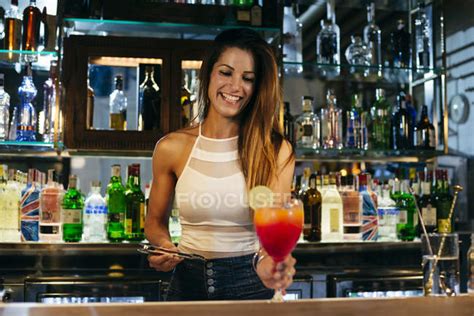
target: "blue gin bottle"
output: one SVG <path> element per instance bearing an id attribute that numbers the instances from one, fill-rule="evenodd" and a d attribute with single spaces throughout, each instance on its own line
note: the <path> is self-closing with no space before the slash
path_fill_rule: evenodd
<path id="1" fill-rule="evenodd" d="M 36 125 L 36 114 L 32 102 L 35 97 L 37 93 L 37 89 L 34 85 L 30 70 L 26 72 L 28 74 L 24 76 L 22 83 L 18 89 L 18 94 L 20 98 L 20 103 L 18 111 L 17 132 L 17 141 L 35 141 L 36 139 L 35 135 Z"/>

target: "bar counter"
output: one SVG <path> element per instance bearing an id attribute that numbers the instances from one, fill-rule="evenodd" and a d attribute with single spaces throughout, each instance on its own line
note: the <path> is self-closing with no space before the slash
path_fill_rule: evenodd
<path id="1" fill-rule="evenodd" d="M 235 316 L 241 315 L 262 316 L 296 315 L 300 316 L 313 315 L 321 316 L 350 315 L 362 315 L 366 316 L 377 315 L 389 316 L 412 315 L 425 315 L 474 316 L 474 296 L 463 295 L 455 297 L 426 297 L 404 298 L 364 299 L 314 299 L 276 303 L 265 301 L 231 301 L 209 302 L 170 302 L 131 304 L 110 304 L 100 303 L 76 305 L 51 305 L 31 303 L 22 303 L 0 304 L 0 316 L 20 315 L 25 316 L 41 316 L 60 315 L 84 316 L 88 315 L 101 316 L 115 316 L 120 315 L 135 316 L 153 316 L 162 315 L 185 316 L 214 316 L 218 315 Z"/>

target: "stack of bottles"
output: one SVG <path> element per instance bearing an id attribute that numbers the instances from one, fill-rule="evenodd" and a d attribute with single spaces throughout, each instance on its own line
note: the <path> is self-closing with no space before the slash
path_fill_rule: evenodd
<path id="1" fill-rule="evenodd" d="M 406 68 L 412 66 L 410 43 L 415 42 L 415 64 L 417 69 L 423 70 L 433 65 L 431 6 L 425 6 L 425 1 L 417 0 L 418 6 L 414 26 L 414 38 L 413 42 L 404 20 L 398 20 L 395 31 L 391 32 L 388 43 L 383 44 L 389 48 L 385 62 L 382 55 L 382 31 L 376 23 L 376 13 L 374 1 L 367 3 L 367 25 L 361 30 L 361 34 L 351 34 L 351 44 L 345 49 L 345 58 L 350 65 L 355 65 L 350 67 L 351 73 L 357 73 L 365 76 L 372 74 L 380 76 L 382 67 L 387 65 L 398 68 Z M 335 5 L 335 0 L 327 0 L 327 16 L 320 22 L 321 28 L 316 37 L 316 60 L 323 75 L 335 76 L 340 74 L 341 56 L 340 40 L 341 30 L 336 22 Z M 302 28 L 297 15 L 298 2 L 294 0 L 286 0 L 285 5 L 283 24 L 283 31 L 285 38 L 283 45 L 284 61 L 289 62 L 285 67 L 285 72 L 292 72 L 296 66 L 290 63 L 302 63 L 302 46 L 298 44 L 302 36 Z"/>
<path id="2" fill-rule="evenodd" d="M 411 96 L 406 94 L 402 91 L 398 94 L 396 103 L 392 105 L 385 97 L 384 89 L 376 89 L 376 100 L 369 110 L 364 110 L 362 103 L 362 97 L 359 93 L 353 95 L 350 109 L 343 111 L 333 90 L 327 90 L 326 105 L 316 114 L 312 96 L 302 96 L 302 113 L 295 118 L 291 115 L 289 103 L 285 104 L 284 125 L 285 136 L 299 148 L 322 149 L 340 149 L 344 148 L 366 150 L 408 150 L 412 149 L 431 150 L 436 149 L 436 134 L 435 129 L 428 116 L 428 109 L 426 105 L 422 107 L 420 117 L 417 123 L 417 111 L 411 100 Z"/>
<path id="3" fill-rule="evenodd" d="M 26 72 L 18 89 L 18 95 L 21 103 L 16 106 L 10 103 L 10 94 L 4 90 L 4 74 L 0 74 L 0 141 L 17 141 L 26 142 L 37 141 L 52 142 L 59 141 L 59 132 L 61 129 L 61 114 L 57 99 L 60 98 L 61 88 L 58 78 L 56 61 L 51 62 L 49 77 L 43 85 L 43 108 L 38 111 L 34 107 L 33 103 L 37 93 L 37 89 L 33 82 L 31 64 L 27 64 Z"/>
<path id="4" fill-rule="evenodd" d="M 48 176 L 35 169 L 29 169 L 27 175 L 19 171 L 12 169 L 5 165 L 0 165 L 0 242 L 38 241 L 47 242 L 107 242 L 120 242 L 124 241 L 137 242 L 144 240 L 144 226 L 146 210 L 145 195 L 141 189 L 140 174 L 140 164 L 130 164 L 128 168 L 127 182 L 124 184 L 121 178 L 121 165 L 112 165 L 110 181 L 106 188 L 106 196 L 101 196 L 101 182 L 92 180 L 90 193 L 85 197 L 79 188 L 78 177 L 70 174 L 67 191 L 65 190 L 54 170 L 48 170 Z M 174 209 L 171 222 L 179 225 L 178 212 Z M 173 226 L 173 236 L 175 240 L 179 240 L 180 229 Z M 147 190 L 149 195 L 149 186 L 146 186 Z"/>
<path id="5" fill-rule="evenodd" d="M 399 170 L 400 177 L 383 182 L 376 179 L 372 179 L 370 173 L 362 173 L 357 175 L 334 173 L 319 175 L 312 173 L 310 168 L 305 168 L 302 175 L 297 175 L 294 180 L 293 194 L 302 200 L 304 205 L 305 219 L 303 234 L 303 238 L 308 241 L 336 242 L 357 241 L 412 241 L 420 236 L 421 228 L 415 202 L 417 202 L 421 212 L 424 223 L 428 232 L 449 233 L 453 231 L 453 222 L 448 220 L 452 199 L 446 170 L 422 171 L 417 173 L 412 169 L 403 169 Z"/>

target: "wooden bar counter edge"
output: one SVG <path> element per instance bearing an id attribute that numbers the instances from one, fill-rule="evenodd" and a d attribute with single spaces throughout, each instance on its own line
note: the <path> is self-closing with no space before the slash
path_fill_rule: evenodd
<path id="1" fill-rule="evenodd" d="M 224 301 L 202 302 L 153 302 L 137 304 L 113 304 L 103 303 L 54 305 L 31 303 L 16 303 L 0 304 L 0 316 L 59 316 L 63 315 L 72 316 L 152 316 L 162 315 L 185 316 L 217 316 L 221 315 L 230 316 L 238 315 L 253 316 L 265 316 L 296 315 L 300 316 L 313 315 L 321 316 L 350 315 L 414 316 L 435 315 L 458 316 L 474 316 L 474 296 L 462 295 L 455 297 L 421 297 L 365 299 L 354 298 L 314 299 L 276 303 L 268 301 Z"/>

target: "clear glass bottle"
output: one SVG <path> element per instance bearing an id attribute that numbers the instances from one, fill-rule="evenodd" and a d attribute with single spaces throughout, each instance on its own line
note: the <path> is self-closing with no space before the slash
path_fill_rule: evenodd
<path id="1" fill-rule="evenodd" d="M 326 107 L 321 110 L 321 132 L 322 146 L 326 149 L 341 149 L 343 145 L 342 113 L 341 109 L 337 107 L 337 99 L 333 91 L 329 89 L 327 93 L 326 102 Z"/>
<path id="2" fill-rule="evenodd" d="M 107 242 L 107 206 L 105 198 L 100 194 L 101 186 L 100 181 L 92 181 L 90 191 L 85 201 L 83 220 L 84 227 L 83 230 L 82 241 L 87 242 Z"/>
<path id="3" fill-rule="evenodd" d="M 145 77 L 139 88 L 139 130 L 155 130 L 160 128 L 161 120 L 161 93 L 160 89 L 158 85 L 154 79 L 154 65 L 145 65 Z"/>
<path id="4" fill-rule="evenodd" d="M 364 28 L 364 41 L 367 45 L 368 49 L 370 53 L 370 64 L 376 68 L 371 68 L 371 73 L 376 73 L 381 71 L 382 63 L 381 38 L 381 31 L 379 27 L 375 23 L 375 5 L 372 1 L 371 3 L 367 5 L 367 18 L 368 24 Z"/>
<path id="5" fill-rule="evenodd" d="M 55 124 L 59 116 L 59 110 L 56 105 L 56 98 L 59 97 L 60 98 L 56 85 L 58 84 L 58 89 L 60 83 L 58 82 L 57 73 L 57 65 L 56 61 L 52 61 L 50 67 L 49 77 L 43 85 L 44 107 L 44 124 L 43 122 L 44 130 L 43 141 L 48 142 L 54 142 L 55 130 Z"/>
<path id="6" fill-rule="evenodd" d="M 411 57 L 410 43 L 411 41 L 409 32 L 406 29 L 406 25 L 404 20 L 397 20 L 397 30 L 391 34 L 391 53 L 394 67 L 410 67 L 411 63 L 410 61 Z"/>
<path id="7" fill-rule="evenodd" d="M 114 91 L 110 94 L 109 99 L 109 128 L 113 130 L 126 130 L 126 120 L 127 102 L 127 98 L 123 91 L 123 78 L 120 74 L 115 77 L 115 87 Z"/>
<path id="8" fill-rule="evenodd" d="M 83 220 L 84 198 L 82 194 L 79 190 L 77 186 L 77 182 L 78 180 L 76 175 L 70 175 L 68 188 L 64 195 L 62 202 L 63 238 L 64 242 L 79 242 L 81 239 L 83 231 Z"/>
<path id="9" fill-rule="evenodd" d="M 302 96 L 302 103 L 303 113 L 295 119 L 295 135 L 296 143 L 297 147 L 308 148 L 320 148 L 320 121 L 318 116 L 314 113 L 313 108 L 313 98 L 309 96 Z"/>
<path id="10" fill-rule="evenodd" d="M 428 107 L 425 105 L 423 105 L 420 120 L 414 129 L 414 144 L 415 148 L 432 150 L 436 148 L 435 137 L 435 130 L 434 126 L 430 121 L 428 115 Z"/>
<path id="11" fill-rule="evenodd" d="M 394 200 L 390 198 L 390 188 L 388 185 L 384 185 L 381 191 L 380 197 L 378 201 L 378 210 L 377 208 L 378 216 L 378 241 L 397 241 L 397 225 L 400 219 L 400 211 L 396 204 Z"/>
<path id="12" fill-rule="evenodd" d="M 431 39 L 431 24 L 427 14 L 427 9 L 425 6 L 424 0 L 418 0 L 418 9 L 417 16 L 415 19 L 415 38 L 416 60 L 416 68 L 427 68 L 431 67 L 430 61 L 431 57 L 431 46 L 432 48 Z"/>
<path id="13" fill-rule="evenodd" d="M 371 110 L 372 118 L 372 130 L 370 143 L 372 148 L 376 150 L 386 150 L 390 149 L 391 121 L 390 117 L 391 109 L 391 105 L 385 97 L 385 90 L 381 89 L 376 89 L 376 100 Z"/>
<path id="14" fill-rule="evenodd" d="M 34 85 L 33 80 L 31 74 L 31 65 L 27 67 L 27 75 L 24 76 L 22 83 L 18 89 L 18 94 L 20 97 L 20 103 L 18 111 L 19 114 L 17 124 L 17 141 L 36 141 L 35 133 L 36 129 L 37 119 L 35 110 L 32 104 L 33 99 L 36 97 L 37 91 L 36 87 Z"/>
<path id="15" fill-rule="evenodd" d="M 339 242 L 343 241 L 343 203 L 336 185 L 336 178 L 334 174 L 329 175 L 329 184 L 322 196 L 321 219 L 321 241 L 326 242 Z"/>
<path id="16" fill-rule="evenodd" d="M 125 216 L 125 235 L 127 240 L 132 241 L 140 241 L 144 239 L 145 206 L 145 196 L 141 189 L 140 174 L 140 164 L 132 164 L 128 166 L 128 175 L 127 184 L 125 192 L 126 211 Z"/>
<path id="17" fill-rule="evenodd" d="M 124 223 L 126 210 L 125 193 L 125 189 L 122 184 L 121 171 L 120 165 L 112 165 L 111 170 L 111 178 L 107 188 L 107 193 L 106 198 L 108 211 L 107 234 L 109 241 L 116 242 L 122 241 L 125 237 Z"/>
<path id="18" fill-rule="evenodd" d="M 345 52 L 345 56 L 349 64 L 353 65 L 355 66 L 350 68 L 351 73 L 356 73 L 365 76 L 369 75 L 369 66 L 371 66 L 372 58 L 371 51 L 367 45 L 363 42 L 360 36 L 354 35 L 351 38 L 351 44 L 347 48 Z"/>
<path id="19" fill-rule="evenodd" d="M 39 241 L 39 212 L 40 204 L 39 199 L 40 191 L 39 186 L 37 182 L 36 175 L 36 169 L 29 169 L 28 172 L 27 182 L 25 188 L 23 188 L 21 192 L 20 213 L 20 218 L 21 240 L 24 241 Z"/>
<path id="20" fill-rule="evenodd" d="M 316 47 L 317 62 L 319 63 L 323 73 L 321 74 L 331 76 L 335 76 L 339 75 L 340 71 L 340 53 L 339 30 L 338 26 L 328 19 L 321 20 L 321 30 L 317 36 L 317 49 Z"/>
<path id="21" fill-rule="evenodd" d="M 15 169 L 8 169 L 8 180 L 4 188 L 0 192 L 0 199 L 2 206 L 0 210 L 0 240 L 3 242 L 20 242 L 20 224 L 19 211 L 21 192 L 20 184 L 15 179 Z"/>
<path id="22" fill-rule="evenodd" d="M 18 9 L 18 0 L 12 0 L 9 9 L 5 13 L 5 33 L 4 48 L 8 50 L 20 50 L 21 46 L 22 38 L 21 39 L 22 18 L 20 13 Z M 7 59 L 12 62 L 17 62 L 19 59 L 19 54 L 9 53 L 7 55 Z"/>
<path id="23" fill-rule="evenodd" d="M 369 186 L 370 178 L 369 174 L 364 173 L 359 175 L 359 191 L 361 195 L 362 201 L 362 239 L 365 241 L 376 241 L 378 237 L 378 228 L 377 205 L 375 197 L 374 199 L 374 194 L 370 190 Z"/>
<path id="24" fill-rule="evenodd" d="M 10 98 L 9 94 L 4 90 L 4 74 L 0 72 L 0 141 L 3 141 L 8 139 L 9 129 L 9 122 Z"/>
<path id="25" fill-rule="evenodd" d="M 361 95 L 357 94 L 352 94 L 352 105 L 350 110 L 346 114 L 346 148 L 357 148 L 366 149 L 362 140 L 363 136 L 362 134 L 363 132 L 361 116 L 363 115 Z"/>
<path id="26" fill-rule="evenodd" d="M 54 178 L 55 172 L 54 168 L 53 169 L 48 170 L 48 181 L 46 186 L 41 190 L 40 197 L 40 210 L 39 233 L 39 237 L 40 241 L 51 242 L 58 242 L 63 240 L 62 231 L 61 205 L 64 193 L 62 186 L 57 183 Z"/>
<path id="27" fill-rule="evenodd" d="M 297 7 L 297 4 L 290 0 L 285 1 L 283 25 L 283 62 L 301 63 L 303 62 L 302 53 L 302 24 L 296 16 L 294 12 Z M 284 69 L 285 73 L 300 73 L 304 70 L 301 64 L 284 64 Z"/>
<path id="28" fill-rule="evenodd" d="M 344 240 L 357 241 L 361 241 L 362 239 L 361 233 L 362 219 L 362 201 L 361 196 L 358 191 L 355 190 L 353 174 L 348 176 L 341 178 L 341 184 L 346 186 L 340 191 L 341 198 L 343 203 L 343 220 L 344 236 Z"/>
<path id="29" fill-rule="evenodd" d="M 38 51 L 38 49 L 40 38 L 40 26 L 42 18 L 42 14 L 40 10 L 36 5 L 36 0 L 30 0 L 30 4 L 24 9 L 23 14 L 22 46 L 22 50 L 31 51 Z M 25 61 L 29 62 L 33 62 L 37 60 L 37 54 L 25 54 Z"/>

